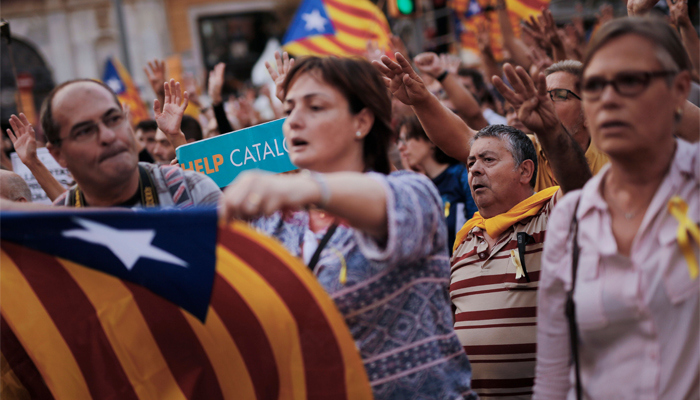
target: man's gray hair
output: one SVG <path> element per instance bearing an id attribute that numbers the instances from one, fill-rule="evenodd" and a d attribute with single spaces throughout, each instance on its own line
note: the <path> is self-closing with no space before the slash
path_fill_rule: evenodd
<path id="1" fill-rule="evenodd" d="M 583 71 L 583 65 L 580 61 L 574 60 L 563 60 L 553 64 L 547 68 L 546 68 L 544 72 L 546 77 L 550 75 L 557 72 L 563 72 L 568 73 L 574 76 L 578 79 L 581 75 Z"/>
<path id="2" fill-rule="evenodd" d="M 490 137 L 499 139 L 503 141 L 514 159 L 514 163 L 516 168 L 521 165 L 524 160 L 532 160 L 534 165 L 533 175 L 530 181 L 530 185 L 533 189 L 536 183 L 538 167 L 536 150 L 531 140 L 526 134 L 519 130 L 510 126 L 504 125 L 490 125 L 478 131 L 471 141 L 472 146 L 477 139 Z"/>

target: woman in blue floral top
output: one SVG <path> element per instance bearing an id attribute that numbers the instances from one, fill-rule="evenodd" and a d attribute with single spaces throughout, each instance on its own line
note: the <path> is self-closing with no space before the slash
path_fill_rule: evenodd
<path id="1" fill-rule="evenodd" d="M 470 388 L 471 370 L 469 362 L 454 332 L 448 288 L 450 276 L 441 199 L 433 184 L 424 176 L 408 172 L 390 173 L 387 151 L 392 133 L 390 125 L 391 103 L 379 73 L 365 60 L 308 57 L 291 64 L 285 55 L 284 63 L 278 58 L 279 72 L 269 68 L 278 85 L 278 96 L 283 98 L 287 117 L 283 128 L 291 161 L 298 167 L 312 172 L 293 175 L 272 175 L 255 172 L 242 174 L 226 191 L 220 207 L 224 218 L 249 219 L 259 229 L 281 241 L 291 253 L 303 259 L 335 301 L 345 319 L 360 352 L 376 399 L 466 399 L 477 398 Z"/>

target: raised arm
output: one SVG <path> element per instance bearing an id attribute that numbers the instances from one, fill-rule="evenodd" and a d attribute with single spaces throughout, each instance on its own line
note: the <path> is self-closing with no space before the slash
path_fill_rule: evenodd
<path id="1" fill-rule="evenodd" d="M 449 70 L 445 64 L 445 60 L 434 53 L 421 53 L 414 58 L 414 62 L 416 66 L 420 71 L 429 75 L 436 79 L 447 73 L 440 82 L 448 97 L 452 102 L 457 110 L 458 114 L 462 117 L 470 128 L 477 130 L 489 125 L 487 121 L 484 117 L 479 104 L 470 92 L 461 83 L 454 72 Z"/>
<path id="2" fill-rule="evenodd" d="M 580 188 L 589 180 L 592 175 L 583 151 L 570 134 L 561 123 L 546 90 L 546 82 L 544 74 L 540 73 L 537 78 L 537 86 L 522 67 L 513 68 L 510 64 L 505 64 L 503 71 L 514 89 L 509 88 L 498 76 L 493 78 L 495 87 L 511 105 L 518 110 L 518 117 L 526 127 L 536 133 L 563 193 Z"/>
<path id="3" fill-rule="evenodd" d="M 508 13 L 505 0 L 497 0 L 497 7 L 496 5 L 498 19 L 503 39 L 503 45 L 509 52 L 514 62 L 526 68 L 528 68 L 530 64 L 527 54 L 527 48 L 523 42 L 515 36 Z"/>
<path id="4" fill-rule="evenodd" d="M 212 109 L 214 113 L 218 129 L 220 134 L 231 132 L 234 130 L 226 115 L 222 97 L 222 89 L 224 81 L 225 63 L 218 63 L 209 74 L 208 85 L 208 93 L 212 102 Z"/>
<path id="5" fill-rule="evenodd" d="M 268 216 L 279 210 L 298 210 L 311 205 L 319 206 L 333 215 L 345 220 L 352 226 L 367 233 L 371 236 L 378 239 L 386 238 L 388 230 L 387 223 L 387 194 L 380 183 L 362 173 L 344 172 L 312 176 L 304 174 L 288 175 L 275 175 L 258 172 L 244 172 L 225 191 L 219 206 L 221 220 L 228 222 L 235 219 L 249 220 L 262 216 Z"/>
<path id="6" fill-rule="evenodd" d="M 407 60 L 401 54 L 395 53 L 398 63 L 385 56 L 381 58 L 381 63 L 374 60 L 373 64 L 384 76 L 385 83 L 393 95 L 404 104 L 411 106 L 431 141 L 448 155 L 466 164 L 469 155 L 470 141 L 477 132 L 472 129 L 457 115 L 444 106 L 437 98 L 428 91 L 423 81 L 412 68 Z"/>
<path id="7" fill-rule="evenodd" d="M 295 61 L 293 58 L 290 58 L 287 52 L 283 52 L 282 56 L 277 50 L 274 55 L 276 63 L 275 68 L 266 60 L 265 65 L 276 86 L 276 96 L 283 104 L 285 101 L 285 94 L 282 86 L 286 76 L 293 66 Z"/>
<path id="8" fill-rule="evenodd" d="M 163 86 L 166 81 L 165 74 L 165 62 L 161 60 L 155 59 L 152 61 L 148 62 L 147 67 L 144 67 L 144 71 L 155 94 L 161 105 L 164 104 L 164 99 L 165 95 L 163 90 Z"/>
<path id="9" fill-rule="evenodd" d="M 7 130 L 9 136 L 21 161 L 32 173 L 34 177 L 52 202 L 66 190 L 60 182 L 53 176 L 45 165 L 38 159 L 37 152 L 35 134 L 34 130 L 32 126 L 25 115 L 22 112 L 19 117 L 12 115 L 9 121 L 12 128 Z"/>
<path id="10" fill-rule="evenodd" d="M 670 10 L 671 21 L 679 28 L 683 44 L 688 54 L 693 65 L 695 79 L 700 78 L 700 40 L 688 15 L 687 0 L 672 0 L 668 3 Z"/>
<path id="11" fill-rule="evenodd" d="M 183 93 L 180 87 L 180 83 L 171 78 L 170 82 L 164 82 L 164 91 L 165 95 L 162 110 L 161 109 L 159 100 L 154 100 L 154 108 L 155 118 L 159 129 L 165 133 L 174 148 L 176 148 L 187 143 L 186 137 L 181 130 L 181 121 L 188 104 L 188 95 L 186 91 Z"/>
<path id="12" fill-rule="evenodd" d="M 477 24 L 477 44 L 486 72 L 484 78 L 486 82 L 490 85 L 492 84 L 490 77 L 494 75 L 498 76 L 502 76 L 502 71 L 494 56 L 491 44 L 490 27 L 485 24 Z"/>

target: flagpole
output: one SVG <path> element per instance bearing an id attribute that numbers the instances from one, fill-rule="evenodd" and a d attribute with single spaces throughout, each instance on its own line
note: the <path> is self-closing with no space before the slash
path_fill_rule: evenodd
<path id="1" fill-rule="evenodd" d="M 122 0 L 112 0 L 116 13 L 121 45 L 120 47 L 123 65 L 128 72 L 132 75 L 127 39 L 122 6 Z"/>

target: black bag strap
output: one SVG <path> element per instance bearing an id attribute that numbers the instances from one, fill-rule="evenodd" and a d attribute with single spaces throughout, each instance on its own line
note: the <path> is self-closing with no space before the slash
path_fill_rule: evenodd
<path id="1" fill-rule="evenodd" d="M 338 226 L 338 224 L 334 222 L 328 229 L 321 240 L 308 265 L 313 273 L 314 269 L 320 258 L 321 253 L 331 238 Z"/>
<path id="2" fill-rule="evenodd" d="M 578 245 L 578 221 L 576 215 L 580 201 L 580 197 L 575 207 L 570 227 L 570 235 L 573 234 L 572 253 L 572 282 L 571 289 L 567 292 L 567 296 L 565 308 L 565 313 L 568 321 L 570 342 L 572 359 L 574 365 L 575 375 L 576 400 L 582 400 L 582 391 L 580 375 L 580 367 L 578 341 L 578 331 L 576 319 L 576 314 L 574 298 L 580 249 Z"/>
<path id="3" fill-rule="evenodd" d="M 525 260 L 526 245 L 534 242 L 535 241 L 533 237 L 525 232 L 518 232 L 516 238 L 517 236 L 517 241 L 519 257 L 524 276 L 527 282 L 532 282 L 527 271 Z"/>

